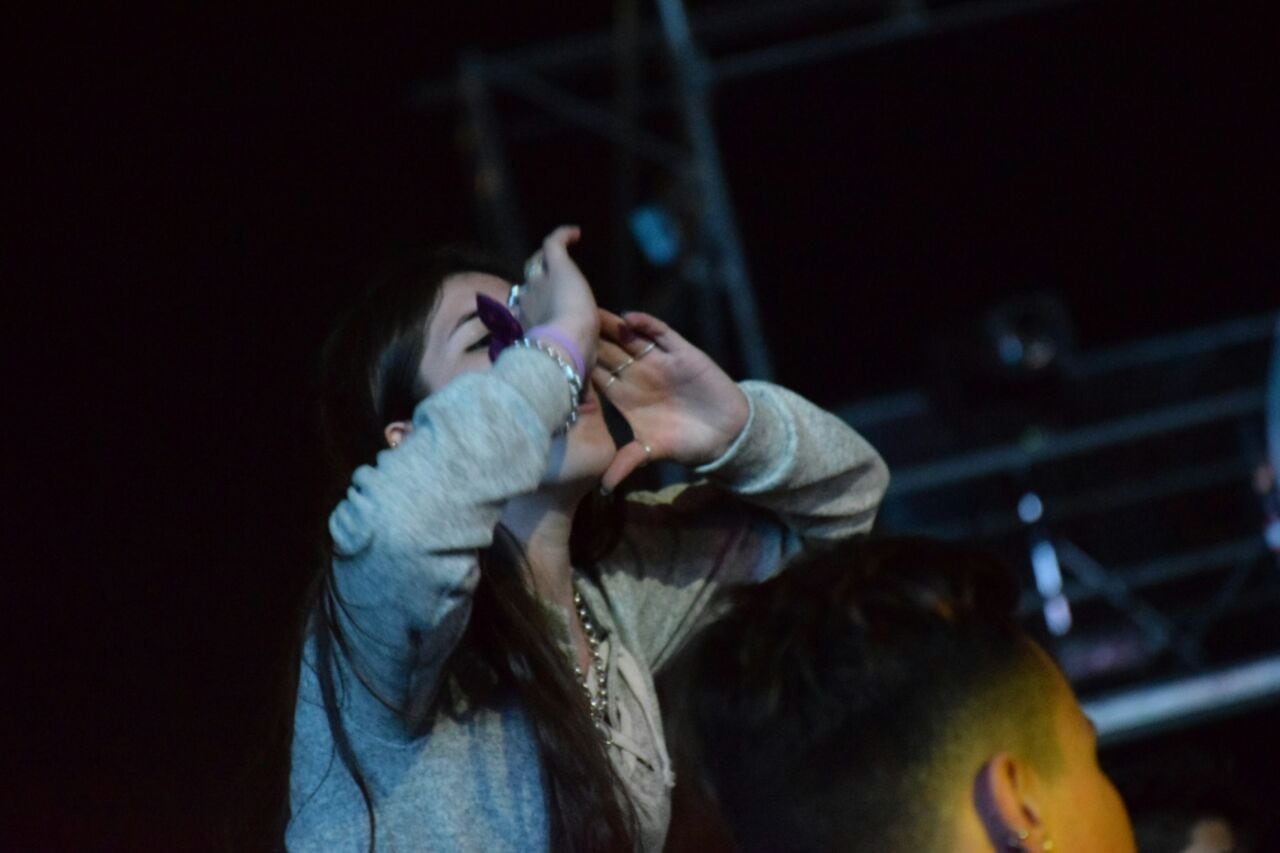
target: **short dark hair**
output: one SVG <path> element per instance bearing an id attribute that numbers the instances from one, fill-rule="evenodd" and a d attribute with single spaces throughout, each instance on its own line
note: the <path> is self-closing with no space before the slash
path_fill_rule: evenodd
<path id="1" fill-rule="evenodd" d="M 985 757 L 1005 748 L 1027 755 L 1052 774 L 1058 763 L 1049 665 L 1014 620 L 1018 586 L 1004 564 L 977 550 L 919 538 L 854 539 L 805 557 L 768 583 L 735 591 L 728 614 L 702 631 L 676 662 L 663 686 L 668 705 L 669 737 L 686 790 L 678 793 L 677 818 L 701 820 L 718 813 L 734 846 L 742 850 L 859 851 L 938 848 L 954 825 L 943 800 L 960 772 L 973 779 Z"/>

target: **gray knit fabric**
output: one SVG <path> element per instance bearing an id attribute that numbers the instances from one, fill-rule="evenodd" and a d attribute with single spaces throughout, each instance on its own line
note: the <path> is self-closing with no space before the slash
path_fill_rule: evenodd
<path id="1" fill-rule="evenodd" d="M 505 500 L 536 488 L 548 464 L 551 433 L 567 414 L 564 378 L 556 364 L 535 350 L 506 351 L 490 371 L 462 376 L 416 407 L 412 435 L 354 474 L 352 487 L 330 518 L 339 590 L 346 603 L 344 628 L 369 689 L 343 664 L 338 675 L 341 712 L 376 805 L 378 850 L 536 851 L 548 848 L 548 818 L 537 749 L 526 715 L 515 703 L 436 719 L 427 734 L 416 736 L 389 707 L 420 706 L 431 699 L 443 666 L 465 627 L 478 574 L 476 552 L 490 543 Z M 611 755 L 638 809 L 642 849 L 660 850 L 669 814 L 671 776 L 653 692 L 653 676 L 697 626 L 716 590 L 727 584 L 757 581 L 771 575 L 804 540 L 842 537 L 869 529 L 889 477 L 876 451 L 843 422 L 787 391 L 764 383 L 745 382 L 751 412 L 743 434 L 719 460 L 697 471 L 707 481 L 654 494 L 633 494 L 621 543 L 599 567 L 599 585 L 581 580 L 588 606 L 606 634 L 610 689 L 618 695 L 609 720 L 621 745 Z M 295 722 L 287 845 L 292 851 L 363 851 L 369 844 L 364 800 L 335 750 L 322 705 L 312 638 L 304 648 Z M 563 645 L 568 641 L 564 618 L 551 620 Z"/>

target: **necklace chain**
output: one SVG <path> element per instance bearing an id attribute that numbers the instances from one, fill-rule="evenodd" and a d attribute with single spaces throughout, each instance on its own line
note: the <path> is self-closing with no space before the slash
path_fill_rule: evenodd
<path id="1" fill-rule="evenodd" d="M 573 601 L 587 641 L 596 675 L 596 690 L 593 691 L 588 672 L 584 673 L 580 665 L 574 660 L 573 671 L 583 691 L 589 706 L 591 718 L 606 746 L 613 745 L 608 723 L 609 699 L 607 685 L 607 671 L 600 648 L 600 640 L 599 631 L 591 616 L 581 593 L 575 588 L 573 597 Z"/>

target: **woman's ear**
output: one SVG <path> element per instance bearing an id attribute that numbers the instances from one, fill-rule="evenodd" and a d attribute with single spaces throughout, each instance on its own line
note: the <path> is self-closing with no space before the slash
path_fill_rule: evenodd
<path id="1" fill-rule="evenodd" d="M 1001 752 L 993 756 L 984 764 L 975 777 L 973 789 L 974 806 L 993 849 L 997 851 L 1021 850 L 1030 851 L 1051 850 L 1053 845 L 1047 836 L 1038 804 L 1035 774 L 1027 763 L 1008 752 Z"/>
<path id="2" fill-rule="evenodd" d="M 389 448 L 396 448 L 413 430 L 412 424 L 407 421 L 395 421 L 388 424 L 384 429 L 384 436 Z"/>

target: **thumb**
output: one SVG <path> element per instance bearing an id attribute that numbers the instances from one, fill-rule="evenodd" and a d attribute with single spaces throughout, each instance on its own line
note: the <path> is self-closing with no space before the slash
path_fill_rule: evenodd
<path id="1" fill-rule="evenodd" d="M 651 461 L 651 453 L 646 452 L 645 445 L 639 441 L 633 440 L 619 449 L 609 466 L 601 478 L 601 491 L 605 494 L 611 493 L 628 476 Z"/>
<path id="2" fill-rule="evenodd" d="M 576 226 L 563 225 L 558 227 L 544 239 L 541 250 L 544 258 L 549 266 L 552 261 L 561 264 L 569 260 L 568 246 L 578 241 L 581 235 L 581 229 Z"/>

